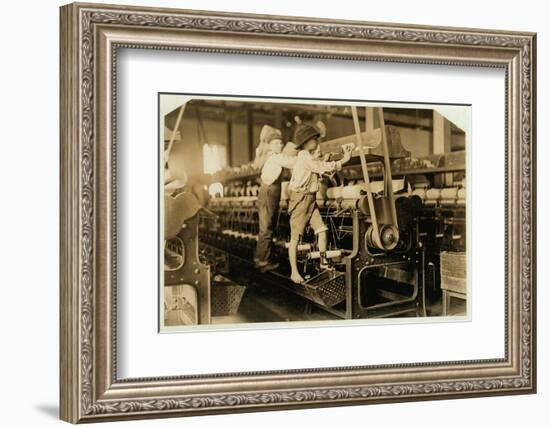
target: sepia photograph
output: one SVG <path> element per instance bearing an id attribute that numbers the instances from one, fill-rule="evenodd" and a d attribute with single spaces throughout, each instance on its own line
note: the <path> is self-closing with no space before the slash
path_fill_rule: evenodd
<path id="1" fill-rule="evenodd" d="M 537 35 L 522 23 L 488 28 L 492 14 L 442 13 L 423 22 L 416 11 L 396 21 L 394 10 L 373 23 L 371 14 L 339 6 L 338 13 L 318 8 L 256 10 L 222 6 L 223 11 L 81 3 L 62 6 L 53 24 L 59 24 L 59 85 L 41 85 L 59 92 L 59 148 L 50 162 L 38 155 L 38 164 L 59 164 L 59 210 L 49 209 L 59 220 L 56 226 L 40 228 L 58 234 L 58 262 L 47 262 L 59 275 L 58 302 L 46 305 L 58 311 L 55 336 L 59 337 L 58 369 L 52 369 L 47 357 L 33 376 L 58 372 L 59 418 L 72 423 L 117 421 L 238 414 L 305 409 L 308 417 L 318 408 L 381 404 L 378 419 L 385 423 L 402 408 L 437 400 L 441 415 L 458 412 L 442 400 L 485 397 L 535 399 L 526 411 L 536 419 L 537 373 L 537 323 L 537 245 L 537 116 Z"/>
<path id="2" fill-rule="evenodd" d="M 405 318 L 412 322 L 419 318 L 468 319 L 469 298 L 467 274 L 467 146 L 469 139 L 470 107 L 465 105 L 431 105 L 331 100 L 259 98 L 159 93 L 160 126 L 159 179 L 164 195 L 159 209 L 162 213 L 159 244 L 161 260 L 160 331 L 183 330 L 192 325 L 236 325 L 281 322 L 310 322 L 386 318 Z"/>

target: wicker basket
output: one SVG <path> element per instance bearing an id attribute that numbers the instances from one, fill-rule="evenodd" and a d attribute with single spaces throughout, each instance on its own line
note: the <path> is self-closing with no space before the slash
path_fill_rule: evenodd
<path id="1" fill-rule="evenodd" d="M 467 258 L 465 252 L 448 252 L 441 252 L 440 259 L 441 289 L 466 294 L 467 292 Z"/>
<path id="2" fill-rule="evenodd" d="M 325 270 L 318 275 L 313 277 L 302 284 L 298 285 L 292 285 L 295 292 L 316 303 L 326 307 L 331 307 L 343 301 L 346 297 L 345 277 L 344 273 L 333 270 Z"/>
<path id="3" fill-rule="evenodd" d="M 237 313 L 245 291 L 246 287 L 238 284 L 225 278 L 221 280 L 217 280 L 212 283 L 211 292 L 211 316 L 224 316 L 233 315 Z"/>

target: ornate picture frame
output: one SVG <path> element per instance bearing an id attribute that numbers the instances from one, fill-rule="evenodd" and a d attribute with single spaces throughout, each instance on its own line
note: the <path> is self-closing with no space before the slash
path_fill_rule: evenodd
<path id="1" fill-rule="evenodd" d="M 75 3 L 61 7 L 60 124 L 61 145 L 60 266 L 60 418 L 71 423 L 299 408 L 528 393 L 536 392 L 536 124 L 536 34 L 530 33 L 329 20 Z M 506 75 L 506 130 L 506 188 L 505 357 L 501 359 L 313 369 L 192 376 L 125 379 L 117 379 L 116 290 L 116 150 L 115 67 L 118 48 L 147 49 L 312 58 L 502 68 Z"/>

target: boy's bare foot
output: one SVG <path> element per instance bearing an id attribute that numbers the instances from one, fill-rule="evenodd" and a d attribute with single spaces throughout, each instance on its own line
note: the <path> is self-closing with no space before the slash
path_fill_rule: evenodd
<path id="1" fill-rule="evenodd" d="M 293 282 L 297 284 L 301 284 L 305 281 L 302 276 L 298 273 L 292 273 L 290 279 Z"/>
<path id="2" fill-rule="evenodd" d="M 328 262 L 326 263 L 320 263 L 319 267 L 320 267 L 321 270 L 327 270 L 331 269 L 331 267 L 329 263 Z"/>

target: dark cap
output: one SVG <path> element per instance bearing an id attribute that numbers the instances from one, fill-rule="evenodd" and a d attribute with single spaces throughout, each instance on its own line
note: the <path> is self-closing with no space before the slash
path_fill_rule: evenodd
<path id="1" fill-rule="evenodd" d="M 318 138 L 320 135 L 320 131 L 314 126 L 310 124 L 301 124 L 296 128 L 294 135 L 294 143 L 296 144 L 297 148 L 301 148 L 305 143 L 314 138 Z"/>

